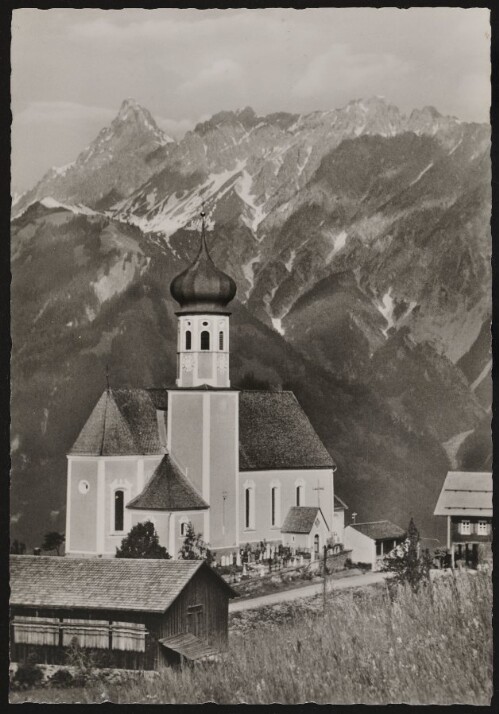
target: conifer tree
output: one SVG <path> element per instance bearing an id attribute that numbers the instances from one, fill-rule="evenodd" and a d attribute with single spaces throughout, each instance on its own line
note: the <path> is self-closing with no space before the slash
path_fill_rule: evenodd
<path id="1" fill-rule="evenodd" d="M 389 554 L 385 558 L 381 570 L 394 574 L 392 580 L 396 583 L 408 583 L 414 591 L 417 591 L 421 582 L 429 579 L 429 572 L 431 565 L 431 559 L 427 550 L 421 553 L 419 532 L 412 517 L 407 530 L 407 536 L 404 543 L 397 547 Z"/>
<path id="2" fill-rule="evenodd" d="M 187 531 L 181 548 L 179 552 L 179 558 L 186 560 L 205 560 L 209 565 L 213 562 L 214 557 L 211 551 L 203 540 L 200 533 L 196 534 L 192 524 L 189 522 L 187 526 Z"/>
<path id="3" fill-rule="evenodd" d="M 56 531 L 51 532 L 47 532 L 44 537 L 44 541 L 42 545 L 42 549 L 48 551 L 55 550 L 58 556 L 60 555 L 60 547 L 64 544 L 65 540 L 65 535 Z"/>

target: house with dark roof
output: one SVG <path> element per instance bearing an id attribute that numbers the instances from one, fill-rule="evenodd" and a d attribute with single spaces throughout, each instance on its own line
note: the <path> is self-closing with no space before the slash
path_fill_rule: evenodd
<path id="1" fill-rule="evenodd" d="M 103 667 L 151 670 L 188 660 L 212 658 L 226 646 L 228 631 L 228 600 L 238 594 L 204 561 L 78 558 L 61 558 L 46 556 L 14 556 L 10 556 L 10 640 L 12 661 L 23 662 L 33 653 L 37 662 L 45 664 L 66 664 L 69 647 L 76 641 L 81 647 L 94 653 Z"/>
<path id="2" fill-rule="evenodd" d="M 111 556 L 134 524 L 148 519 L 154 523 L 162 545 L 176 558 L 189 521 L 218 557 L 236 555 L 245 543 L 283 543 L 282 523 L 292 507 L 320 507 L 329 535 L 341 540 L 336 523 L 339 503 L 334 492 L 334 463 L 292 391 L 242 391 L 231 386 L 229 367 L 230 354 L 229 305 L 237 290 L 233 280 L 215 266 L 208 252 L 203 218 L 200 248 L 193 263 L 171 282 L 171 294 L 178 303 L 177 374 L 176 384 L 162 388 L 105 390 L 89 416 L 68 455 L 66 553 L 72 557 Z M 320 547 L 327 534 L 321 527 Z"/>
<path id="3" fill-rule="evenodd" d="M 351 559 L 353 563 L 363 563 L 371 565 L 373 571 L 378 570 L 384 557 L 404 541 L 407 533 L 399 526 L 387 520 L 359 523 L 352 523 L 345 527 L 344 534 L 344 542 L 346 550 L 351 550 Z"/>
<path id="4" fill-rule="evenodd" d="M 447 522 L 447 547 L 451 552 L 451 564 L 461 563 L 474 568 L 481 563 L 492 562 L 492 472 L 475 472 L 449 471 L 446 476 L 433 515 L 445 517 Z"/>

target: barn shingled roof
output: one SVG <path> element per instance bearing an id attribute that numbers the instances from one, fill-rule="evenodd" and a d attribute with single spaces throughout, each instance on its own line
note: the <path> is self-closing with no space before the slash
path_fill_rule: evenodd
<path id="1" fill-rule="evenodd" d="M 170 606 L 200 567 L 209 568 L 204 561 L 154 559 L 82 558 L 47 556 L 23 556 L 11 555 L 10 560 L 10 604 L 37 607 L 119 610 L 163 613 Z M 228 588 L 230 598 L 237 594 L 216 572 L 212 571 L 222 587 Z"/>
<path id="2" fill-rule="evenodd" d="M 404 537 L 407 533 L 401 527 L 387 520 L 382 520 L 382 521 L 362 523 L 352 523 L 348 525 L 373 540 L 379 540 Z"/>
<path id="3" fill-rule="evenodd" d="M 276 469 L 298 469 L 333 468 L 334 461 L 324 446 L 292 391 L 273 392 L 241 390 L 239 397 L 239 458 L 241 471 Z M 88 419 L 70 452 L 75 455 L 125 455 L 160 454 L 165 452 L 160 440 L 157 412 L 165 412 L 167 408 L 167 389 L 111 389 L 104 392 Z"/>
<path id="4" fill-rule="evenodd" d="M 433 514 L 439 516 L 451 516 L 451 515 L 492 517 L 492 472 L 473 472 L 449 471 L 446 477 Z"/>
<path id="5" fill-rule="evenodd" d="M 165 455 L 155 470 L 151 478 L 146 485 L 143 491 L 127 504 L 127 508 L 134 509 L 175 511 L 196 510 L 210 508 L 207 504 L 174 462 L 169 455 Z"/>
<path id="6" fill-rule="evenodd" d="M 155 403 L 147 389 L 109 389 L 104 392 L 94 408 L 72 448 L 69 454 L 94 455 L 125 455 L 158 454 L 165 452 L 160 443 Z"/>
<path id="7" fill-rule="evenodd" d="M 265 391 L 246 391 L 242 390 L 239 397 L 240 471 L 275 469 L 296 469 L 333 468 L 334 461 L 324 446 L 292 391 L 271 392 Z"/>
<path id="8" fill-rule="evenodd" d="M 286 533 L 302 533 L 307 534 L 311 531 L 319 511 L 327 527 L 328 527 L 321 510 L 320 507 L 295 506 L 290 508 L 288 512 L 281 528 L 281 532 Z"/>

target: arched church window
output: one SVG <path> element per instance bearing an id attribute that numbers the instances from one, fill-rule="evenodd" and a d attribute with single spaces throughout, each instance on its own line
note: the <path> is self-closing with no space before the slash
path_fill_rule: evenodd
<path id="1" fill-rule="evenodd" d="M 124 527 L 124 490 L 116 490 L 114 496 L 114 531 L 123 531 Z"/>
<path id="2" fill-rule="evenodd" d="M 182 520 L 180 524 L 180 536 L 184 538 L 187 534 L 190 521 L 186 519 L 182 519 Z"/>
<path id="3" fill-rule="evenodd" d="M 274 526 L 276 525 L 276 506 L 277 490 L 276 486 L 271 489 L 271 525 Z"/>
<path id="4" fill-rule="evenodd" d="M 305 506 L 305 489 L 304 482 L 300 480 L 300 481 L 295 482 L 295 494 L 296 506 Z"/>
<path id="5" fill-rule="evenodd" d="M 223 350 L 224 348 L 224 336 L 223 331 L 220 331 L 219 334 L 219 350 Z"/>
<path id="6" fill-rule="evenodd" d="M 280 484 L 277 482 L 273 482 L 271 485 L 271 526 L 275 527 L 280 525 L 281 517 L 280 512 L 281 508 L 280 497 Z"/>
<path id="7" fill-rule="evenodd" d="M 192 334 L 190 330 L 187 330 L 185 334 L 185 349 L 187 350 L 191 350 L 192 342 Z"/>
<path id="8" fill-rule="evenodd" d="M 210 335 L 209 331 L 205 330 L 204 329 L 201 333 L 201 350 L 209 350 L 210 348 Z"/>

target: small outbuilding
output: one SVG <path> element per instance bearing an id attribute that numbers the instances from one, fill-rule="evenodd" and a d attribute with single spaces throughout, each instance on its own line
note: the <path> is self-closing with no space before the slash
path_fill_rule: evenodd
<path id="1" fill-rule="evenodd" d="M 322 552 L 322 548 L 327 542 L 329 535 L 329 528 L 320 507 L 295 506 L 290 508 L 281 528 L 282 538 L 283 545 L 291 547 L 294 551 L 306 550 L 314 553 L 315 557 L 319 557 Z"/>
<path id="2" fill-rule="evenodd" d="M 194 660 L 213 656 L 226 647 L 228 636 L 228 601 L 238 594 L 213 570 L 202 560 L 107 559 L 12 555 L 10 559 L 10 627 L 11 661 L 22 662 L 33 652 L 39 664 L 66 664 L 68 648 L 76 644 L 97 654 L 100 666 L 131 669 L 154 670 L 180 663 L 183 659 Z"/>
<path id="3" fill-rule="evenodd" d="M 378 570 L 384 557 L 405 540 L 406 533 L 401 527 L 386 520 L 362 523 L 352 523 L 345 528 L 344 534 L 345 548 L 352 551 L 351 556 L 352 563 L 365 563 L 371 565 L 373 571 Z"/>

